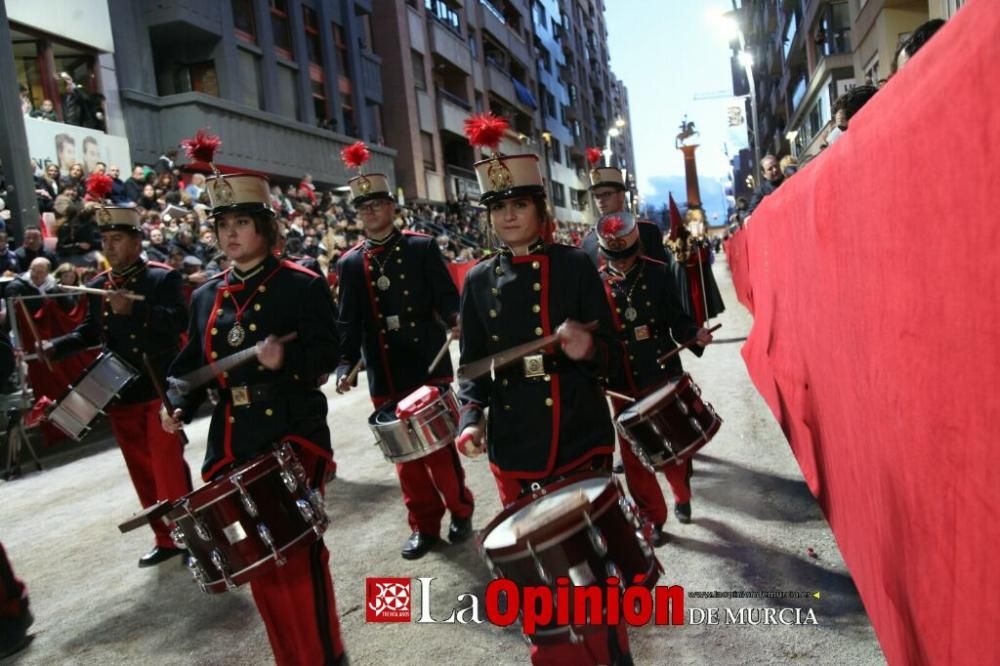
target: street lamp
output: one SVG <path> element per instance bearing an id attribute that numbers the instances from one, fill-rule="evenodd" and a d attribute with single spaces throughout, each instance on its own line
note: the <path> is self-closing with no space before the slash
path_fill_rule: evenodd
<path id="1" fill-rule="evenodd" d="M 612 166 L 611 159 L 613 152 L 611 145 L 611 140 L 620 136 L 622 132 L 622 130 L 627 124 L 625 120 L 619 117 L 615 120 L 614 127 L 608 128 L 606 135 L 606 141 L 605 148 L 603 152 L 605 162 L 608 166 Z"/>

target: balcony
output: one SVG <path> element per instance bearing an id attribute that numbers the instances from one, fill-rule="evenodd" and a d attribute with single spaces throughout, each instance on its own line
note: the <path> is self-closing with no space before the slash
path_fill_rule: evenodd
<path id="1" fill-rule="evenodd" d="M 525 65 L 535 61 L 527 43 L 507 25 L 502 16 L 496 8 L 486 0 L 479 0 L 483 10 L 482 14 L 483 18 L 482 28 L 491 34 L 497 43 L 503 47 L 515 58 Z"/>
<path id="2" fill-rule="evenodd" d="M 344 184 L 354 173 L 348 171 L 341 161 L 330 157 L 354 142 L 356 138 L 324 130 L 280 116 L 200 93 L 189 93 L 160 97 L 124 88 L 121 93 L 133 159 L 151 164 L 163 150 L 163 146 L 176 145 L 182 138 L 192 136 L 200 128 L 209 127 L 222 138 L 223 144 L 216 163 L 224 170 L 250 170 L 290 179 L 300 179 L 303 173 L 311 173 L 320 184 Z M 370 170 L 393 175 L 395 150 L 369 144 L 371 153 Z"/>
<path id="3" fill-rule="evenodd" d="M 472 106 L 463 100 L 441 89 L 437 89 L 437 107 L 439 123 L 439 129 L 450 132 L 460 137 L 464 137 L 464 122 L 472 110 Z"/>
<path id="4" fill-rule="evenodd" d="M 383 96 L 381 76 L 382 61 L 379 56 L 371 52 L 361 51 L 360 56 L 362 87 L 363 91 L 366 98 L 374 102 L 381 104 L 383 101 Z"/>
<path id="5" fill-rule="evenodd" d="M 494 64 L 491 61 L 486 69 L 487 89 L 502 99 L 513 105 L 520 105 L 520 101 L 517 97 L 510 75 L 500 69 Z"/>
<path id="6" fill-rule="evenodd" d="M 430 27 L 430 49 L 432 53 L 453 64 L 467 75 L 472 73 L 472 58 L 468 46 L 459 36 L 436 20 L 429 18 L 428 23 Z"/>
<path id="7" fill-rule="evenodd" d="M 173 0 L 169 3 L 140 3 L 142 19 L 147 27 L 165 26 L 173 24 L 192 26 L 216 35 L 221 35 L 222 30 L 221 15 L 218 3 L 211 3 L 194 0 Z"/>

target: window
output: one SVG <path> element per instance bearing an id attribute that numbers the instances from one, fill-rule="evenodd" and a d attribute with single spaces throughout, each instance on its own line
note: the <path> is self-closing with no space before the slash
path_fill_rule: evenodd
<path id="1" fill-rule="evenodd" d="M 343 29 L 340 25 L 334 23 L 332 27 L 337 58 L 337 64 L 339 72 L 342 77 L 349 77 L 348 58 L 348 54 L 347 45 Z"/>
<path id="2" fill-rule="evenodd" d="M 329 117 L 329 110 L 324 81 L 320 80 L 312 80 L 310 81 L 314 113 L 317 121 L 323 121 Z"/>
<path id="3" fill-rule="evenodd" d="M 787 61 L 791 50 L 792 43 L 795 39 L 797 26 L 797 16 L 793 13 L 789 13 L 783 38 L 783 48 L 784 60 Z"/>
<path id="4" fill-rule="evenodd" d="M 863 68 L 863 78 L 867 84 L 876 84 L 880 81 L 879 72 L 879 55 L 877 51 L 875 54 Z"/>
<path id="5" fill-rule="evenodd" d="M 434 139 L 432 134 L 425 132 L 420 132 L 421 143 L 421 147 L 423 155 L 423 163 L 426 169 L 435 170 L 436 164 L 434 146 Z"/>
<path id="6" fill-rule="evenodd" d="M 551 141 L 551 149 L 550 153 L 553 159 L 557 163 L 562 163 L 562 159 L 563 149 L 562 145 L 559 140 L 553 137 Z"/>
<path id="7" fill-rule="evenodd" d="M 461 34 L 461 23 L 457 11 L 453 8 L 444 0 L 425 0 L 425 8 L 429 16 L 434 18 L 457 34 Z"/>
<path id="8" fill-rule="evenodd" d="M 538 59 L 539 67 L 544 69 L 549 72 L 552 72 L 551 57 L 549 51 L 542 46 L 538 46 Z"/>
<path id="9" fill-rule="evenodd" d="M 547 18 L 544 6 L 536 0 L 536 1 L 532 3 L 532 15 L 536 26 L 543 27 L 546 25 L 546 20 Z"/>
<path id="10" fill-rule="evenodd" d="M 192 64 L 187 68 L 190 79 L 190 87 L 192 91 L 199 92 L 219 97 L 218 80 L 216 71 L 213 60 Z"/>
<path id="11" fill-rule="evenodd" d="M 820 54 L 824 56 L 851 52 L 850 29 L 851 25 L 847 2 L 842 2 L 827 6 L 820 19 L 815 37 Z"/>
<path id="12" fill-rule="evenodd" d="M 552 197 L 554 206 L 561 207 L 565 207 L 565 188 L 563 184 L 557 181 L 552 181 L 551 188 Z"/>
<path id="13" fill-rule="evenodd" d="M 382 113 L 382 105 L 372 102 L 367 105 L 371 131 L 370 141 L 378 145 L 385 145 Z"/>
<path id="14" fill-rule="evenodd" d="M 275 97 L 276 104 L 275 113 L 293 119 L 298 119 L 299 115 L 298 102 L 299 97 L 296 88 L 296 71 L 290 68 L 278 65 L 277 69 Z"/>
<path id="15" fill-rule="evenodd" d="M 553 118 L 557 118 L 557 104 L 554 96 L 550 92 L 546 91 L 544 96 L 547 114 L 549 116 Z"/>
<path id="16" fill-rule="evenodd" d="M 238 101 L 247 106 L 258 109 L 264 108 L 261 79 L 261 68 L 260 57 L 246 50 L 238 49 L 237 65 L 239 72 L 239 80 Z"/>
<path id="17" fill-rule="evenodd" d="M 287 0 L 269 0 L 272 26 L 274 38 L 274 45 L 279 56 L 287 60 L 294 60 L 292 53 L 292 42 L 289 17 L 287 10 Z"/>
<path id="18" fill-rule="evenodd" d="M 70 117 L 65 117 L 62 102 L 65 91 L 63 84 L 53 76 L 51 72 L 67 72 L 83 92 L 102 92 L 94 87 L 95 79 L 96 54 L 72 43 L 59 41 L 48 36 L 32 34 L 12 26 L 11 35 L 17 82 L 26 88 L 33 109 L 38 110 L 46 99 L 52 102 L 59 120 L 68 124 L 79 125 L 90 122 L 92 118 L 77 107 L 77 112 Z M 46 62 L 51 57 L 52 61 Z"/>
<path id="19" fill-rule="evenodd" d="M 478 49 L 476 35 L 476 31 L 470 28 L 468 32 L 469 36 L 467 41 L 473 60 L 476 60 L 478 57 Z"/>
<path id="20" fill-rule="evenodd" d="M 232 0 L 232 10 L 234 22 L 235 33 L 238 39 L 256 44 L 257 40 L 256 26 L 252 0 Z"/>
<path id="21" fill-rule="evenodd" d="M 415 87 L 420 90 L 427 90 L 424 64 L 424 60 L 421 54 L 416 51 L 411 51 L 412 59 L 412 64 Z"/>
<path id="22" fill-rule="evenodd" d="M 315 10 L 303 5 L 302 9 L 303 13 L 304 26 L 306 38 L 307 54 L 309 62 L 318 65 L 322 65 L 322 51 L 318 19 Z"/>

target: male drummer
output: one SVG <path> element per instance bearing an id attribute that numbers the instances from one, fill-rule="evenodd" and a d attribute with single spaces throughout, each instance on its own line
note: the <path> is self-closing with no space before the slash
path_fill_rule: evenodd
<path id="1" fill-rule="evenodd" d="M 132 481 L 142 506 L 147 507 L 157 502 L 182 497 L 192 489 L 190 472 L 183 457 L 183 446 L 177 435 L 165 433 L 159 426 L 160 401 L 143 359 L 147 355 L 160 383 L 165 379 L 167 366 L 178 352 L 180 336 L 187 324 L 188 314 L 182 294 L 182 279 L 179 273 L 164 264 L 141 259 L 142 237 L 140 218 L 135 208 L 98 207 L 95 215 L 102 237 L 102 251 L 112 268 L 98 276 L 87 286 L 108 291 L 107 297 L 91 295 L 86 318 L 75 330 L 64 336 L 43 343 L 42 350 L 57 360 L 98 344 L 117 355 L 137 371 L 138 376 L 107 409 L 113 433 L 121 449 Z M 139 567 L 153 566 L 184 552 L 174 544 L 165 525 L 157 520 L 152 526 L 155 537 L 155 546 L 139 560 Z"/>
<path id="2" fill-rule="evenodd" d="M 595 227 L 601 254 L 606 261 L 600 272 L 616 330 L 626 352 L 624 361 L 611 383 L 616 392 L 638 399 L 684 373 L 680 359 L 676 354 L 662 364 L 657 360 L 676 347 L 675 341 L 697 341 L 690 349 L 699 357 L 712 339 L 711 332 L 697 325 L 684 311 L 680 304 L 672 274 L 668 266 L 640 253 L 640 226 L 629 212 L 619 212 L 602 216 Z M 627 483 L 643 517 L 653 525 L 654 546 L 663 545 L 668 539 L 662 528 L 668 518 L 663 495 L 655 475 L 642 464 L 629 445 L 620 439 L 620 447 Z M 690 459 L 685 464 L 664 466 L 663 470 L 675 497 L 675 514 L 680 522 L 689 523 L 691 519 L 691 486 L 692 465 Z M 616 416 L 630 403 L 614 398 L 613 403 Z"/>
<path id="3" fill-rule="evenodd" d="M 627 189 L 624 178 L 624 170 L 612 167 L 595 167 L 590 171 L 591 191 L 599 215 L 622 212 L 626 210 L 626 195 Z M 657 225 L 650 221 L 643 220 L 638 222 L 640 253 L 669 265 L 671 261 L 663 245 L 662 233 Z M 599 251 L 599 244 L 595 228 L 590 230 L 580 246 L 600 269 L 603 262 Z"/>
<path id="4" fill-rule="evenodd" d="M 385 175 L 366 174 L 349 180 L 353 202 L 365 227 L 367 239 L 354 247 L 338 263 L 340 302 L 338 321 L 341 346 L 341 362 L 337 369 L 338 392 L 350 391 L 349 372 L 363 354 L 371 399 L 376 409 L 399 401 L 424 384 L 450 389 L 453 373 L 450 356 L 446 354 L 429 373 L 430 366 L 445 341 L 446 326 L 458 335 L 459 295 L 433 237 L 394 228 L 395 207 Z M 404 559 L 419 559 L 439 543 L 441 522 L 446 508 L 452 514 L 447 539 L 454 544 L 471 536 L 474 501 L 454 446 L 446 446 L 428 455 L 395 465 L 412 532 L 400 552 Z"/>
<path id="5" fill-rule="evenodd" d="M 213 409 L 202 476 L 209 482 L 233 467 L 267 453 L 279 442 L 291 442 L 312 486 L 321 490 L 332 452 L 330 432 L 326 422 L 327 402 L 318 386 L 334 368 L 338 358 L 333 308 L 325 281 L 311 271 L 273 256 L 278 234 L 267 180 L 254 174 L 210 177 L 206 186 L 213 206 L 211 214 L 220 247 L 235 266 L 206 282 L 193 293 L 187 344 L 170 367 L 172 415 L 162 414 L 164 429 L 173 432 L 190 419 L 206 395 L 206 387 L 184 386 L 184 375 L 243 350 L 256 349 L 255 361 L 216 374 L 212 383 L 222 397 Z M 329 553 L 321 539 L 310 546 L 288 554 L 286 564 L 250 580 L 252 594 L 266 627 L 277 664 L 346 664 L 329 567 Z"/>

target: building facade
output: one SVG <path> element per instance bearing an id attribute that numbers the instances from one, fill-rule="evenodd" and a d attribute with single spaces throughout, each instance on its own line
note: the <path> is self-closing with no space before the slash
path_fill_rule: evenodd
<path id="1" fill-rule="evenodd" d="M 839 96 L 859 83 L 878 83 L 888 78 L 890 61 L 896 49 L 914 28 L 932 18 L 947 18 L 960 8 L 965 0 L 750 0 L 735 13 L 752 57 L 759 126 L 760 154 L 794 155 L 801 160 L 819 152 L 832 119 L 831 106 Z"/>
<path id="2" fill-rule="evenodd" d="M 292 182 L 309 172 L 320 185 L 343 185 L 350 176 L 339 158 L 340 149 L 361 138 L 369 144 L 372 154 L 371 170 L 393 175 L 394 152 L 384 146 L 381 60 L 371 49 L 371 0 L 163 0 L 155 3 L 109 0 L 120 101 L 134 162 L 149 163 L 203 126 L 223 137 L 217 163 L 226 168 L 255 171 Z"/>
<path id="3" fill-rule="evenodd" d="M 438 202 L 478 199 L 479 191 L 471 165 L 481 157 L 468 145 L 462 126 L 467 115 L 489 111 L 507 118 L 512 126 L 500 148 L 507 154 L 534 152 L 541 158 L 555 214 L 561 221 L 582 221 L 588 201 L 585 150 L 588 146 L 604 147 L 607 132 L 619 113 L 627 113 L 627 97 L 622 86 L 618 98 L 625 100 L 620 109 L 613 106 L 613 86 L 618 83 L 610 71 L 602 2 L 595 0 L 374 0 L 374 49 L 382 59 L 386 99 L 394 100 L 384 116 L 387 142 L 399 151 L 396 166 L 400 186 L 408 200 Z M 631 149 L 623 142 L 619 159 L 631 162 Z"/>

